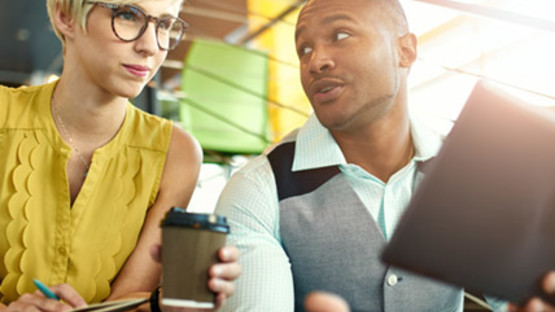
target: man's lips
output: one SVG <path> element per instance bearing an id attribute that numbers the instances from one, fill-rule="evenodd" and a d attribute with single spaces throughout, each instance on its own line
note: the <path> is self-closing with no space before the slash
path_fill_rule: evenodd
<path id="1" fill-rule="evenodd" d="M 316 101 L 321 102 L 327 102 L 333 100 L 338 96 L 345 83 L 337 79 L 326 78 L 322 78 L 313 82 L 310 88 L 310 92 L 312 96 Z"/>
<path id="2" fill-rule="evenodd" d="M 127 71 L 134 75 L 138 77 L 143 77 L 148 76 L 149 72 L 150 72 L 150 68 L 145 66 L 139 65 L 133 65 L 125 64 L 123 65 L 127 70 Z"/>

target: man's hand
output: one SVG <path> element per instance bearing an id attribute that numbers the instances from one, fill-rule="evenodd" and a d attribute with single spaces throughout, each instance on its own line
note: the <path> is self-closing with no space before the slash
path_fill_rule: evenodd
<path id="1" fill-rule="evenodd" d="M 336 295 L 328 293 L 322 292 L 311 292 L 305 299 L 304 305 L 307 312 L 350 312 L 348 305 L 342 298 Z"/>
<path id="2" fill-rule="evenodd" d="M 525 305 L 520 307 L 512 304 L 509 305 L 509 311 L 514 312 L 555 312 L 555 306 L 547 303 L 536 297 L 528 301 Z M 548 294 L 555 298 L 555 271 L 550 271 L 545 277 L 542 283 L 543 290 Z"/>

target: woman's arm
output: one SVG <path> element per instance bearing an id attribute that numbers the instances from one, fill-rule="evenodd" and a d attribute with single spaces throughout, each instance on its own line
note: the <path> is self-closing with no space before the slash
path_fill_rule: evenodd
<path id="1" fill-rule="evenodd" d="M 150 254 L 151 245 L 161 245 L 161 230 L 159 226 L 161 220 L 169 209 L 174 206 L 186 208 L 189 202 L 196 185 L 202 161 L 202 154 L 200 146 L 194 138 L 174 125 L 170 141 L 170 144 L 157 198 L 155 202 L 148 212 L 137 245 L 113 283 L 111 295 L 108 300 L 125 297 L 132 293 L 142 292 L 149 293 L 160 281 L 160 275 L 161 269 L 160 264 L 153 259 Z"/>

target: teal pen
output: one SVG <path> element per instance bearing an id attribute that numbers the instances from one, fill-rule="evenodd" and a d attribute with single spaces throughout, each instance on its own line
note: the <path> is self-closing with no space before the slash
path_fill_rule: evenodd
<path id="1" fill-rule="evenodd" d="M 46 286 L 43 283 L 36 279 L 33 279 L 34 284 L 35 284 L 40 291 L 48 298 L 56 300 L 60 300 L 60 298 L 55 294 Z"/>

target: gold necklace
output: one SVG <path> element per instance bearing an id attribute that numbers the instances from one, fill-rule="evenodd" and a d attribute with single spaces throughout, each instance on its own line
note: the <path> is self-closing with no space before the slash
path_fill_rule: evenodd
<path id="1" fill-rule="evenodd" d="M 89 164 L 84 157 L 80 152 L 78 148 L 75 144 L 60 115 L 57 107 L 53 102 L 53 96 L 52 98 L 52 105 L 54 109 L 54 112 L 60 124 L 65 136 L 67 137 L 70 145 L 76 153 L 78 157 L 81 161 L 83 164 L 85 168 L 84 177 L 87 177 L 88 172 L 90 167 Z"/>

